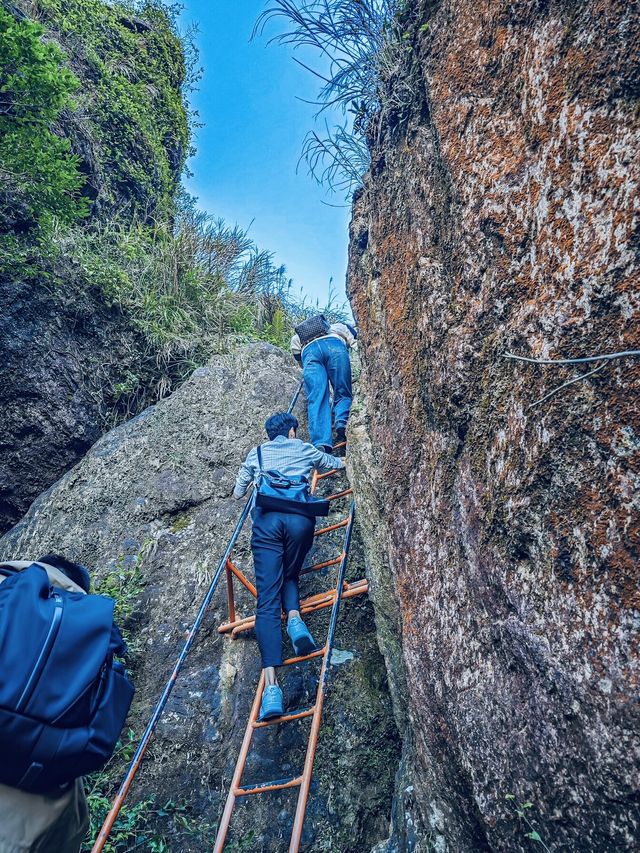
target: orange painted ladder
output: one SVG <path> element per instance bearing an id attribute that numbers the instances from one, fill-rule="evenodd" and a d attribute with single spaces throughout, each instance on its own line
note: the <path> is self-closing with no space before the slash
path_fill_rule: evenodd
<path id="1" fill-rule="evenodd" d="M 108 839 L 131 787 L 140 769 L 149 744 L 170 697 L 180 672 L 194 643 L 217 588 L 221 576 L 227 566 L 228 560 L 248 518 L 253 502 L 253 494 L 247 500 L 223 554 L 200 605 L 194 621 L 188 633 L 183 646 L 140 740 L 108 813 L 92 847 L 91 853 L 102 853 Z M 301 380 L 287 410 L 288 414 L 292 412 L 297 402 L 303 387 L 303 380 Z"/>
<path id="2" fill-rule="evenodd" d="M 264 676 L 260 677 L 215 842 L 214 853 L 222 853 L 237 799 L 242 797 L 295 788 L 299 790 L 289 849 L 290 853 L 299 851 L 327 687 L 331 657 L 341 600 L 368 592 L 368 581 L 364 579 L 349 584 L 344 580 L 355 515 L 355 503 L 352 499 L 348 516 L 341 521 L 317 530 L 314 536 L 319 537 L 344 528 L 342 552 L 335 558 L 318 563 L 302 570 L 301 574 L 307 574 L 337 565 L 337 580 L 334 588 L 301 601 L 301 614 L 305 615 L 327 607 L 332 607 L 327 636 L 324 646 L 304 656 L 289 658 L 282 663 L 284 667 L 315 658 L 322 659 L 315 701 L 311 707 L 288 713 L 261 723 L 258 718 L 264 685 Z M 268 726 L 282 724 L 311 717 L 311 725 L 303 768 L 300 775 L 251 785 L 242 785 L 242 778 L 255 731 Z M 237 619 L 233 583 L 236 578 L 254 597 L 257 590 L 229 558 L 227 562 L 227 585 L 229 620 L 220 626 L 219 631 L 234 636 L 255 626 L 255 616 Z M 336 473 L 335 469 L 325 474 L 314 473 L 311 491 L 315 491 L 318 481 Z M 351 495 L 353 490 L 349 488 L 328 496 L 330 501 Z"/>

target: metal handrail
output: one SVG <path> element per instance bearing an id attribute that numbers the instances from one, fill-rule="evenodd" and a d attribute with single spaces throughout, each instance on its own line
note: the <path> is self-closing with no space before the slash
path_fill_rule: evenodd
<path id="1" fill-rule="evenodd" d="M 253 495 L 251 495 L 245 505 L 214 574 L 183 647 L 140 741 L 108 814 L 105 819 L 90 853 L 101 853 L 120 811 L 127 794 L 140 766 L 150 740 L 175 684 L 179 673 L 190 650 L 224 571 L 232 551 L 237 541 L 252 507 Z M 286 412 L 291 413 L 297 402 L 303 386 L 301 380 Z"/>

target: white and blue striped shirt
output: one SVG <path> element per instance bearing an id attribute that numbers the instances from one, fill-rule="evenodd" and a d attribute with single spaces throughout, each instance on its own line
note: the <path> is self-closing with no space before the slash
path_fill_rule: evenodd
<path id="1" fill-rule="evenodd" d="M 292 477 L 301 476 L 308 477 L 314 468 L 321 472 L 344 467 L 344 460 L 323 452 L 311 444 L 297 439 L 290 439 L 284 436 L 278 436 L 273 440 L 261 445 L 262 451 L 263 470 L 274 470 L 286 477 Z M 234 497 L 239 498 L 244 496 L 251 483 L 257 480 L 259 469 L 257 454 L 257 450 L 254 446 L 247 456 L 238 473 L 234 490 Z"/>

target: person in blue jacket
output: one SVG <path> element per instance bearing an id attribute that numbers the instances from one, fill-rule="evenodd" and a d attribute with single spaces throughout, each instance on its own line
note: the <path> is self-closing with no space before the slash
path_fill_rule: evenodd
<path id="1" fill-rule="evenodd" d="M 284 610 L 287 616 L 287 631 L 297 657 L 315 650 L 315 641 L 300 615 L 299 572 L 313 543 L 315 518 L 289 512 L 267 511 L 255 506 L 252 511 L 252 533 L 251 542 L 257 592 L 255 631 L 261 656 L 265 682 L 259 718 L 261 722 L 284 714 L 284 695 L 277 683 L 275 668 L 282 664 L 282 646 L 281 615 Z M 314 468 L 321 472 L 344 467 L 344 460 L 328 455 L 310 444 L 297 439 L 298 420 L 290 413 L 276 413 L 266 420 L 265 427 L 269 441 L 261 445 L 263 470 L 276 471 L 285 477 L 308 477 Z M 241 500 L 251 484 L 256 482 L 260 468 L 255 446 L 247 456 L 238 473 L 233 495 Z"/>

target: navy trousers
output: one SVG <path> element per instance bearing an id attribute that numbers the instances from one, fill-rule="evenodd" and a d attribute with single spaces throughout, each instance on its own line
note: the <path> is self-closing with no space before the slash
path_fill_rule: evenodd
<path id="1" fill-rule="evenodd" d="M 256 507 L 252 512 L 253 524 L 251 541 L 257 590 L 258 594 L 255 627 L 256 636 L 262 659 L 262 667 L 280 666 L 282 662 L 282 632 L 281 613 L 300 609 L 298 577 L 306 556 L 313 544 L 315 519 L 300 515 L 276 512 L 266 512 Z"/>
<path id="2" fill-rule="evenodd" d="M 333 389 L 333 411 L 335 427 L 346 427 L 352 401 L 352 380 L 350 359 L 346 344 L 336 338 L 327 337 L 314 341 L 306 346 L 302 354 L 303 375 L 308 408 L 308 423 L 311 443 L 317 446 L 322 445 L 333 446 L 329 382 Z"/>

